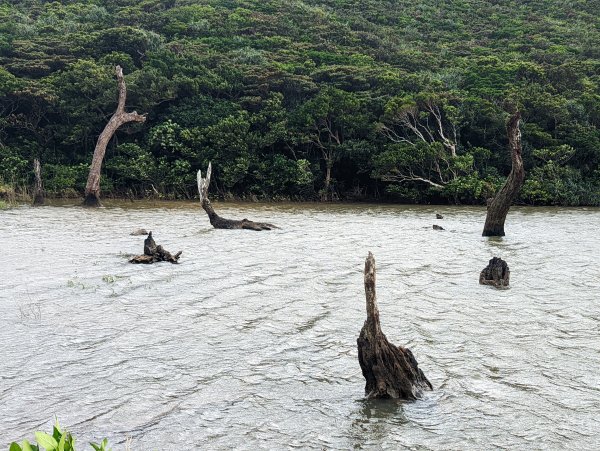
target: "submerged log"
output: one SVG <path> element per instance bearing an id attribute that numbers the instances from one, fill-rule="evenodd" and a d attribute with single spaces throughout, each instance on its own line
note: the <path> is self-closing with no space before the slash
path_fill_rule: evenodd
<path id="1" fill-rule="evenodd" d="M 512 203 L 517 196 L 524 182 L 525 174 L 522 156 L 520 124 L 521 113 L 518 111 L 511 116 L 507 122 L 507 131 L 511 155 L 512 167 L 511 171 L 505 183 L 492 200 L 488 200 L 487 214 L 482 236 L 505 236 L 504 226 L 506 217 Z"/>
<path id="2" fill-rule="evenodd" d="M 257 222 L 251 221 L 247 219 L 237 220 L 226 219 L 221 217 L 216 213 L 211 204 L 208 195 L 208 189 L 210 182 L 211 174 L 212 170 L 211 163 L 209 163 L 206 175 L 206 178 L 202 178 L 200 169 L 197 174 L 197 179 L 199 195 L 202 206 L 209 218 L 210 223 L 214 228 L 221 229 L 245 229 L 258 231 L 265 230 L 270 230 L 278 227 L 269 223 Z"/>
<path id="3" fill-rule="evenodd" d="M 375 261 L 370 251 L 365 263 L 364 277 L 367 317 L 357 340 L 359 364 L 366 380 L 365 393 L 368 398 L 392 398 L 410 400 L 419 398 L 424 390 L 431 390 L 432 386 L 420 368 L 411 351 L 407 348 L 390 344 L 381 330 L 375 287 L 376 278 Z"/>
<path id="4" fill-rule="evenodd" d="M 436 219 L 443 219 L 443 215 L 439 214 L 438 212 L 436 215 Z"/>
<path id="5" fill-rule="evenodd" d="M 485 285 L 491 285 L 497 288 L 508 288 L 510 279 L 510 271 L 506 262 L 500 258 L 496 257 L 490 259 L 488 265 L 480 273 L 479 283 Z"/>
<path id="6" fill-rule="evenodd" d="M 144 254 L 135 257 L 128 261 L 131 263 L 140 263 L 149 264 L 162 261 L 165 261 L 173 263 L 177 263 L 183 251 L 180 251 L 174 255 L 167 251 L 160 245 L 157 246 L 152 236 L 152 232 L 149 232 L 147 237 L 144 242 Z"/>
<path id="7" fill-rule="evenodd" d="M 34 182 L 33 203 L 34 206 L 38 206 L 43 205 L 45 200 L 44 198 L 42 181 L 41 174 L 41 167 L 39 159 L 35 158 L 33 163 L 34 171 L 34 178 L 35 178 Z"/>
<path id="8" fill-rule="evenodd" d="M 146 115 L 141 115 L 136 112 L 129 113 L 125 112 L 126 92 L 126 86 L 122 68 L 117 65 L 115 69 L 118 85 L 119 96 L 117 108 L 102 132 L 99 137 L 95 148 L 85 189 L 85 197 L 83 205 L 89 207 L 100 207 L 100 173 L 107 146 L 115 132 L 124 124 L 130 122 L 138 122 L 143 123 L 146 119 Z"/>
<path id="9" fill-rule="evenodd" d="M 433 228 L 433 230 L 445 230 L 442 226 L 436 225 L 434 223 Z"/>

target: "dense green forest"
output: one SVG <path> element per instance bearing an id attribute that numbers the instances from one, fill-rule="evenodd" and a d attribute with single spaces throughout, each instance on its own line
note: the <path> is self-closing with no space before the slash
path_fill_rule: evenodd
<path id="1" fill-rule="evenodd" d="M 213 190 L 226 197 L 313 199 L 383 199 L 404 202 L 484 203 L 499 187 L 510 170 L 505 123 L 508 109 L 518 107 L 523 113 L 523 152 L 527 174 L 519 202 L 529 204 L 600 205 L 600 0 L 288 0 L 83 0 L 75 1 L 0 1 L 0 178 L 3 185 L 28 186 L 32 178 L 32 159 L 41 158 L 46 192 L 59 196 L 81 195 L 97 137 L 117 106 L 116 63 L 124 68 L 128 91 L 127 110 L 147 114 L 147 122 L 122 127 L 108 146 L 101 185 L 104 196 L 187 198 L 197 195 L 195 173 L 213 161 Z"/>

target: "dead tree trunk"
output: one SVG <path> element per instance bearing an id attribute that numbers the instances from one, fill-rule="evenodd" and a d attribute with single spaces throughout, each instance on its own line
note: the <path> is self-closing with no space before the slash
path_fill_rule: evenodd
<path id="1" fill-rule="evenodd" d="M 157 246 L 152 236 L 152 232 L 149 232 L 147 237 L 144 242 L 144 254 L 135 257 L 128 261 L 131 263 L 138 263 L 151 264 L 156 262 L 165 261 L 173 263 L 177 263 L 183 251 L 180 251 L 174 255 L 167 251 L 160 245 Z"/>
<path id="2" fill-rule="evenodd" d="M 202 178 L 200 169 L 197 174 L 197 179 L 199 195 L 202 206 L 209 218 L 210 223 L 214 228 L 221 229 L 245 229 L 258 231 L 265 230 L 270 230 L 278 227 L 269 223 L 255 222 L 247 219 L 235 220 L 226 219 L 219 216 L 214 210 L 210 202 L 208 195 L 208 189 L 210 182 L 212 167 L 210 162 L 206 174 L 206 178 Z"/>
<path id="3" fill-rule="evenodd" d="M 359 364 L 366 380 L 365 393 L 368 398 L 392 398 L 410 400 L 418 399 L 422 394 L 423 390 L 432 389 L 432 385 L 420 369 L 416 360 L 409 349 L 391 344 L 381 330 L 375 289 L 376 275 L 375 261 L 370 251 L 365 263 L 364 280 L 366 299 L 367 319 L 364 324 L 357 340 Z"/>
<path id="4" fill-rule="evenodd" d="M 39 159 L 35 157 L 33 164 L 35 181 L 34 181 L 33 204 L 35 206 L 39 206 L 44 204 L 44 200 L 43 189 L 41 174 L 41 167 Z"/>
<path id="5" fill-rule="evenodd" d="M 512 203 L 517 196 L 524 182 L 525 174 L 521 151 L 521 133 L 519 128 L 520 122 L 520 112 L 515 112 L 509 119 L 507 123 L 507 131 L 512 163 L 512 169 L 505 183 L 496 195 L 491 201 L 488 206 L 486 219 L 482 235 L 485 236 L 505 236 L 504 225 L 506 217 Z"/>
<path id="6" fill-rule="evenodd" d="M 100 206 L 100 173 L 107 146 L 110 140 L 119 127 L 128 122 L 138 122 L 143 123 L 146 119 L 146 115 L 141 115 L 136 112 L 129 113 L 125 112 L 126 92 L 126 86 L 123 74 L 123 69 L 119 66 L 115 67 L 118 84 L 119 95 L 117 108 L 102 132 L 99 137 L 96 145 L 85 190 L 85 195 L 84 206 L 92 207 L 96 207 Z"/>

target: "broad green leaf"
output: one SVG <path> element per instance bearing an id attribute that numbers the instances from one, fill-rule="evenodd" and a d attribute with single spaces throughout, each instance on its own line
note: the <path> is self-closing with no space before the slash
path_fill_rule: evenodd
<path id="1" fill-rule="evenodd" d="M 58 443 L 53 436 L 43 432 L 36 432 L 35 435 L 38 445 L 43 447 L 47 451 L 55 451 L 58 446 Z"/>
<path id="2" fill-rule="evenodd" d="M 10 445 L 9 451 L 22 451 L 21 445 L 20 447 L 16 442 L 12 442 Z"/>
<path id="3" fill-rule="evenodd" d="M 63 434 L 60 438 L 60 440 L 58 444 L 58 451 L 65 451 L 65 443 L 67 434 Z"/>

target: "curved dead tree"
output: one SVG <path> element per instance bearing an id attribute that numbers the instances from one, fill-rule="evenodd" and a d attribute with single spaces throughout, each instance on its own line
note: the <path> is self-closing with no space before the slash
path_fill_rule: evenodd
<path id="1" fill-rule="evenodd" d="M 207 214 L 211 224 L 214 228 L 221 229 L 245 229 L 258 231 L 265 230 L 270 230 L 278 227 L 269 223 L 257 222 L 251 221 L 247 219 L 237 220 L 226 219 L 219 216 L 214 210 L 210 202 L 208 195 L 208 189 L 210 182 L 212 167 L 210 162 L 206 174 L 206 178 L 202 178 L 200 169 L 197 174 L 197 178 L 199 197 L 203 208 Z"/>
<path id="2" fill-rule="evenodd" d="M 505 183 L 496 195 L 491 201 L 488 206 L 486 219 L 482 235 L 485 236 L 505 236 L 504 223 L 509 210 L 512 203 L 517 196 L 524 182 L 525 174 L 521 151 L 521 133 L 519 128 L 521 115 L 518 111 L 509 118 L 507 125 L 507 131 L 509 142 L 509 148 L 511 153 L 512 167 L 511 171 Z"/>
<path id="3" fill-rule="evenodd" d="M 147 237 L 144 242 L 144 254 L 135 257 L 128 261 L 131 263 L 138 263 L 151 264 L 156 262 L 165 261 L 173 263 L 177 263 L 183 251 L 180 251 L 174 255 L 167 251 L 160 245 L 157 246 L 152 236 L 152 232 L 149 232 Z"/>
<path id="4" fill-rule="evenodd" d="M 364 324 L 357 340 L 359 364 L 366 380 L 365 393 L 368 398 L 392 398 L 410 400 L 418 399 L 422 394 L 423 390 L 432 389 L 432 385 L 418 366 L 418 363 L 409 349 L 391 344 L 381 330 L 376 296 L 375 283 L 376 279 L 375 270 L 375 260 L 370 251 L 365 263 L 364 280 L 366 299 L 367 319 Z"/>
<path id="5" fill-rule="evenodd" d="M 39 159 L 35 158 L 33 163 L 34 169 L 34 180 L 33 205 L 38 206 L 43 205 L 45 200 L 44 198 L 42 181 L 41 174 L 41 167 Z"/>
<path id="6" fill-rule="evenodd" d="M 141 115 L 136 112 L 129 113 L 125 112 L 126 92 L 126 86 L 123 74 L 123 70 L 120 66 L 116 66 L 115 68 L 118 85 L 119 96 L 117 109 L 100 135 L 95 148 L 88 178 L 85 189 L 85 195 L 84 206 L 93 207 L 100 207 L 100 173 L 107 146 L 110 140 L 119 127 L 126 123 L 133 122 L 138 122 L 143 123 L 146 119 L 146 115 Z"/>

